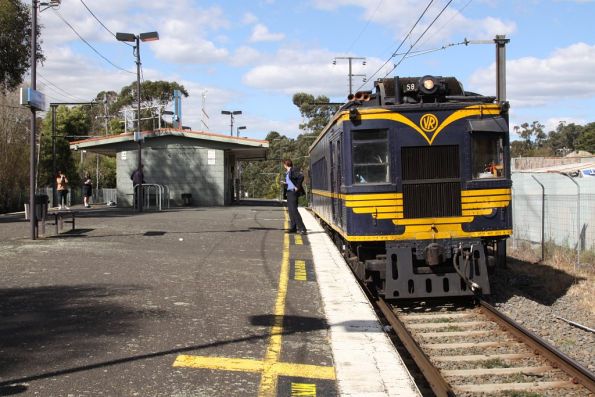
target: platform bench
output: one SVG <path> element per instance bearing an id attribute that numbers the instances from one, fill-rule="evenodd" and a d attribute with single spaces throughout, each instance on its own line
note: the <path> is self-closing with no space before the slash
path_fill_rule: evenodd
<path id="1" fill-rule="evenodd" d="M 55 211 L 48 212 L 46 218 L 41 220 L 41 234 L 45 236 L 45 223 L 49 217 L 54 217 L 55 230 L 56 236 L 63 230 L 65 222 L 71 222 L 72 226 L 71 230 L 75 230 L 75 226 L 76 212 L 71 210 L 59 210 Z M 65 220 L 65 218 L 70 218 L 70 220 Z"/>

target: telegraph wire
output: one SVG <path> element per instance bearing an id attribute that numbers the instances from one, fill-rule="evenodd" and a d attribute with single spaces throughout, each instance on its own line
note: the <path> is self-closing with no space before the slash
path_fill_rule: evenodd
<path id="1" fill-rule="evenodd" d="M 443 13 L 446 9 L 452 2 L 454 0 L 449 0 L 448 2 L 443 8 L 440 12 L 432 21 L 428 26 L 422 33 L 415 42 L 411 45 L 409 49 L 402 57 L 397 64 L 395 64 L 391 70 L 387 73 L 385 74 L 384 78 L 390 74 L 391 72 L 397 68 L 409 53 L 417 44 L 423 37 L 428 30 L 433 26 L 436 21 Z"/>
<path id="2" fill-rule="evenodd" d="M 407 34 L 403 39 L 397 48 L 389 58 L 385 61 L 383 65 L 378 68 L 368 79 L 368 81 L 373 80 L 374 76 L 387 65 L 390 60 L 394 58 L 407 39 L 409 38 L 415 28 L 426 13 L 432 4 L 434 0 L 430 0 L 428 4 L 415 23 Z M 356 91 L 360 90 L 365 84 L 365 83 L 357 87 Z"/>
<path id="3" fill-rule="evenodd" d="M 114 67 L 120 70 L 131 74 L 135 74 L 135 73 L 125 69 L 115 64 L 96 49 L 76 31 L 72 25 L 56 10 L 53 11 L 58 15 L 58 16 L 73 32 L 99 56 Z"/>
<path id="4" fill-rule="evenodd" d="M 87 5 L 83 0 L 80 0 L 80 1 L 90 14 L 96 19 L 99 24 L 115 38 L 116 38 L 116 35 L 99 19 Z M 133 47 L 132 45 L 127 42 L 121 42 L 131 47 Z"/>
<path id="5" fill-rule="evenodd" d="M 81 102 L 85 101 L 85 100 L 72 94 L 60 87 L 55 84 L 48 79 L 39 72 L 37 72 L 37 75 L 48 84 L 54 87 L 63 93 L 67 96 L 77 101 L 81 101 Z"/>

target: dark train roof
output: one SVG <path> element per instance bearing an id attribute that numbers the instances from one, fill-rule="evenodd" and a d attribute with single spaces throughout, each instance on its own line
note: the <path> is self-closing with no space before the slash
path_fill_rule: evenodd
<path id="1" fill-rule="evenodd" d="M 453 77 L 432 76 L 427 75 L 420 77 L 399 77 L 379 79 L 374 82 L 375 87 L 374 92 L 370 91 L 360 91 L 348 97 L 349 101 L 340 109 L 342 110 L 354 107 L 370 107 L 407 104 L 424 103 L 457 102 L 470 102 L 493 103 L 496 97 L 491 96 L 485 96 L 470 92 L 465 91 L 460 81 Z"/>

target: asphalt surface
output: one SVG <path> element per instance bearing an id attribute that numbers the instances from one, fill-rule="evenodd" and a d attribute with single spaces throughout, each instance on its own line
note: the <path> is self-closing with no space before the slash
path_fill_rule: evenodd
<path id="1" fill-rule="evenodd" d="M 307 395 L 334 396 L 336 392 L 328 331 L 313 270 L 307 235 L 301 241 L 285 234 L 285 209 L 280 206 L 245 206 L 175 209 L 162 212 L 135 213 L 120 209 L 77 209 L 76 229 L 53 237 L 53 225 L 46 226 L 46 237 L 31 241 L 29 225 L 21 215 L 0 215 L 0 396 L 208 396 Z"/>

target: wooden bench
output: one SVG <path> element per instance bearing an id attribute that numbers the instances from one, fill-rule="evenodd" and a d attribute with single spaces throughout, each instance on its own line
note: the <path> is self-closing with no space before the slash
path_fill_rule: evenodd
<path id="1" fill-rule="evenodd" d="M 48 211 L 47 216 L 41 220 L 41 234 L 45 236 L 45 224 L 48 217 L 53 217 L 55 226 L 55 234 L 58 235 L 63 230 L 64 226 L 64 222 L 72 222 L 72 229 L 70 230 L 75 230 L 75 226 L 76 212 L 71 210 L 57 210 L 55 211 Z M 71 221 L 64 221 L 66 217 L 70 217 Z"/>

